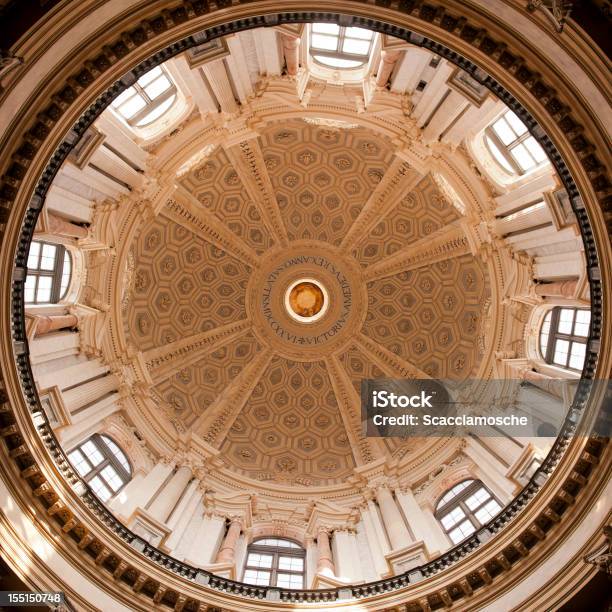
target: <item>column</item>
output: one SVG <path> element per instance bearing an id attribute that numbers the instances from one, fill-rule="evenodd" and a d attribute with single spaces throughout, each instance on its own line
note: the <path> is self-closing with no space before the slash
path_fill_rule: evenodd
<path id="1" fill-rule="evenodd" d="M 306 569 L 306 588 L 312 588 L 313 581 L 317 571 L 317 559 L 318 555 L 317 548 L 317 544 L 315 540 L 312 536 L 308 535 L 305 539 L 306 555 L 305 565 Z"/>
<path id="2" fill-rule="evenodd" d="M 317 573 L 329 576 L 335 576 L 335 571 L 329 537 L 329 533 L 327 529 L 323 527 L 320 527 L 317 533 L 317 546 L 318 552 L 317 569 Z"/>
<path id="3" fill-rule="evenodd" d="M 78 225 L 64 219 L 53 213 L 47 212 L 47 231 L 51 234 L 75 238 L 77 239 L 86 238 L 88 234 L 87 228 Z"/>
<path id="4" fill-rule="evenodd" d="M 188 486 L 183 496 L 170 516 L 167 523 L 172 532 L 165 542 L 166 548 L 171 551 L 177 547 L 193 515 L 198 504 L 203 499 L 199 489 L 200 482 L 194 478 Z"/>
<path id="5" fill-rule="evenodd" d="M 527 381 L 537 387 L 550 394 L 562 399 L 564 398 L 563 389 L 568 384 L 566 380 L 557 379 L 533 370 L 525 369 L 522 373 L 523 380 Z"/>
<path id="6" fill-rule="evenodd" d="M 578 283 L 578 279 L 558 281 L 547 283 L 539 283 L 535 285 L 535 293 L 540 296 L 547 297 L 561 297 L 570 299 L 574 298 Z"/>
<path id="7" fill-rule="evenodd" d="M 384 524 L 393 550 L 401 549 L 409 545 L 413 541 L 402 516 L 390 490 L 387 485 L 382 485 L 376 489 L 376 495 L 383 519 Z"/>
<path id="8" fill-rule="evenodd" d="M 405 514 L 409 519 L 411 527 L 417 539 L 424 542 L 430 555 L 443 552 L 449 548 L 449 541 L 442 528 L 431 512 L 422 508 L 419 504 L 410 488 L 406 488 L 401 490 L 397 489 L 396 494 L 397 499 Z"/>
<path id="9" fill-rule="evenodd" d="M 389 568 L 383 552 L 381 540 L 377 533 L 367 504 L 361 508 L 361 513 L 363 525 L 370 553 L 378 579 L 387 574 Z"/>
<path id="10" fill-rule="evenodd" d="M 281 38 L 286 65 L 288 75 L 293 76 L 297 75 L 299 64 L 299 52 L 300 38 L 298 37 L 282 33 Z"/>
<path id="11" fill-rule="evenodd" d="M 84 406 L 92 403 L 101 398 L 105 395 L 117 390 L 119 382 L 114 375 L 110 374 L 109 375 L 97 378 L 67 391 L 63 392 L 63 398 L 66 408 L 72 413 Z"/>
<path id="12" fill-rule="evenodd" d="M 30 343 L 30 360 L 33 365 L 45 362 L 67 356 L 78 354 L 80 347 L 80 341 L 79 334 L 68 331 L 59 331 L 59 332 L 36 338 Z"/>
<path id="13" fill-rule="evenodd" d="M 461 94 L 455 91 L 451 91 L 443 100 L 430 117 L 426 126 L 423 131 L 423 138 L 425 142 L 437 142 L 446 130 L 463 111 L 469 104 L 468 100 Z"/>
<path id="14" fill-rule="evenodd" d="M 170 465 L 160 462 L 155 465 L 147 475 L 137 474 L 110 503 L 110 507 L 114 510 L 117 516 L 127 521 L 136 507 L 145 507 L 148 502 L 168 477 L 172 469 Z"/>
<path id="15" fill-rule="evenodd" d="M 120 406 L 118 401 L 119 397 L 117 393 L 113 393 L 92 403 L 72 417 L 72 424 L 59 430 L 57 433 L 58 438 L 65 448 L 70 448 L 79 444 L 98 431 L 100 422 L 120 410 Z"/>
<path id="16" fill-rule="evenodd" d="M 216 563 L 233 563 L 235 558 L 236 545 L 240 536 L 242 528 L 242 520 L 238 517 L 233 517 L 231 521 L 222 545 L 217 555 Z"/>
<path id="17" fill-rule="evenodd" d="M 334 530 L 334 554 L 336 570 L 336 577 L 341 580 L 351 583 L 356 583 L 363 580 L 363 576 L 361 571 L 359 554 L 356 543 L 354 530 L 347 528 Z"/>
<path id="18" fill-rule="evenodd" d="M 390 552 L 391 548 L 388 537 L 380 517 L 377 505 L 374 500 L 374 493 L 371 491 L 366 491 L 365 495 L 368 509 L 368 513 L 378 541 L 383 557 Z"/>
<path id="19" fill-rule="evenodd" d="M 514 496 L 514 485 L 505 475 L 505 467 L 489 452 L 481 446 L 477 440 L 473 438 L 469 438 L 464 453 L 474 462 L 476 474 L 485 485 L 498 499 L 503 505 L 509 502 Z"/>
<path id="20" fill-rule="evenodd" d="M 235 99 L 231 84 L 229 81 L 228 74 L 222 59 L 218 59 L 204 64 L 201 68 L 205 74 L 212 90 L 219 103 L 222 112 L 232 113 L 238 111 L 238 106 Z"/>
<path id="21" fill-rule="evenodd" d="M 483 429 L 483 434 L 488 434 L 480 437 L 482 443 L 489 451 L 495 455 L 506 468 L 510 468 L 519 457 L 521 455 L 524 444 L 513 442 L 514 438 L 504 435 L 490 426 Z"/>
<path id="22" fill-rule="evenodd" d="M 192 476 L 191 468 L 185 465 L 178 468 L 172 477 L 158 494 L 154 501 L 148 509 L 148 513 L 154 518 L 163 523 L 165 523 L 184 491 Z"/>
<path id="23" fill-rule="evenodd" d="M 431 59 L 431 54 L 427 50 L 415 47 L 410 49 L 404 54 L 399 67 L 393 76 L 391 88 L 391 92 L 404 94 L 402 93 L 412 94 L 419 82 L 421 75 Z"/>
<path id="24" fill-rule="evenodd" d="M 78 317 L 73 314 L 66 314 L 62 315 L 32 315 L 34 327 L 34 335 L 38 336 L 46 334 L 50 332 L 63 329 L 76 327 L 78 323 Z"/>
<path id="25" fill-rule="evenodd" d="M 377 72 L 376 81 L 376 86 L 381 87 L 385 87 L 387 84 L 395 66 L 402 52 L 397 50 L 393 51 L 383 50 L 381 52 L 381 57 Z"/>
<path id="26" fill-rule="evenodd" d="M 99 358 L 89 359 L 74 358 L 68 362 L 65 358 L 60 365 L 52 363 L 48 366 L 44 368 L 38 367 L 36 373 L 36 382 L 40 389 L 44 389 L 55 386 L 58 386 L 62 391 L 69 387 L 82 384 L 89 380 L 105 375 L 108 371 L 108 368 Z"/>
<path id="27" fill-rule="evenodd" d="M 213 513 L 207 513 L 196 517 L 189 524 L 181 541 L 179 549 L 185 550 L 184 558 L 186 562 L 198 566 L 204 566 L 212 563 L 222 540 L 225 528 L 225 518 Z M 195 513 L 197 514 L 201 506 L 199 506 Z M 190 541 L 185 543 L 185 538 Z"/>
<path id="28" fill-rule="evenodd" d="M 188 506 L 190 505 L 199 485 L 199 480 L 193 479 L 189 483 L 184 494 L 170 515 L 167 521 L 167 524 L 170 529 L 174 529 L 180 521 Z"/>
<path id="29" fill-rule="evenodd" d="M 385 573 L 378 573 L 371 553 L 370 546 L 364 527 L 364 523 L 361 519 L 356 525 L 355 539 L 356 543 L 359 567 L 364 582 L 370 582 L 380 579 Z"/>

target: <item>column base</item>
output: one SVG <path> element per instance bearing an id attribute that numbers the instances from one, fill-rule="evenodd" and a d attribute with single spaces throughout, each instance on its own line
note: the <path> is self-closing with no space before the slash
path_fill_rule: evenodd
<path id="1" fill-rule="evenodd" d="M 517 495 L 528 482 L 531 475 L 529 472 L 532 462 L 538 456 L 537 449 L 530 443 L 528 443 L 514 463 L 510 467 L 506 475 L 515 485 L 514 494 Z"/>
<path id="2" fill-rule="evenodd" d="M 427 562 L 432 557 L 423 541 L 417 541 L 403 548 L 394 550 L 386 554 L 385 558 L 392 570 L 384 577 L 391 577 L 408 571 Z"/>
<path id="3" fill-rule="evenodd" d="M 184 562 L 188 564 L 208 571 L 218 576 L 232 580 L 237 580 L 237 573 L 234 563 L 220 563 L 201 565 L 185 557 Z"/>
<path id="4" fill-rule="evenodd" d="M 350 582 L 346 582 L 338 579 L 334 576 L 330 576 L 318 573 L 313 577 L 311 588 L 314 589 L 319 589 L 334 588 L 346 586 Z"/>
<path id="5" fill-rule="evenodd" d="M 165 524 L 161 523 L 153 517 L 145 510 L 138 507 L 133 512 L 128 523 L 131 530 L 147 542 L 164 550 L 163 542 L 170 536 L 171 530 Z"/>

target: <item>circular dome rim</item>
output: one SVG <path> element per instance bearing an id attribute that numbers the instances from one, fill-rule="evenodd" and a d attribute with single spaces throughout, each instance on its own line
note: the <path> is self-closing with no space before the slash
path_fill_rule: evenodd
<path id="1" fill-rule="evenodd" d="M 5 290 L 4 286 L 3 289 Z M 14 217 L 13 218 L 14 220 Z M 600 365 L 600 364 L 599 363 L 599 365 Z"/>
<path id="2" fill-rule="evenodd" d="M 341 255 L 338 245 L 312 238 L 296 238 L 289 241 L 288 246 L 274 245 L 262 253 L 259 267 L 253 271 L 248 282 L 245 303 L 245 312 L 253 311 L 260 297 L 254 287 L 262 287 L 268 273 L 287 260 L 287 256 L 297 257 L 317 248 L 320 255 L 333 259 L 349 274 L 359 278 L 358 291 L 353 291 L 353 314 L 348 317 L 356 329 L 361 329 L 367 314 L 367 281 L 362 278 L 364 271 L 351 254 Z M 308 491 L 326 494 L 346 495 L 356 488 L 349 481 L 319 478 L 320 483 L 311 485 L 289 484 L 272 480 L 258 480 L 231 462 L 224 466 L 215 468 L 213 476 L 221 483 L 240 490 L 246 487 L 265 493 L 283 496 L 291 487 L 291 494 L 303 498 Z M 339 106 L 331 112 L 314 108 L 305 109 L 297 115 L 292 108 L 276 104 L 272 111 L 264 110 L 257 118 L 263 135 L 274 128 L 297 119 L 309 121 L 315 118 L 324 119 L 341 117 L 371 137 L 390 142 L 397 136 L 397 129 L 384 123 L 354 115 Z M 188 126 L 170 142 L 161 144 L 156 171 L 163 176 L 171 176 L 192 157 L 198 157 L 199 151 L 221 146 L 218 135 L 192 131 Z M 121 231 L 128 237 L 117 249 L 117 256 L 110 282 L 116 299 L 112 312 L 121 322 L 113 332 L 112 350 L 108 359 L 122 361 L 123 353 L 115 348 L 128 346 L 129 340 L 125 323 L 129 317 L 121 311 L 119 298 L 123 281 L 121 270 L 125 265 L 132 245 L 139 237 L 133 237 L 132 228 L 137 226 L 139 236 L 151 231 L 150 225 L 139 227 L 136 217 L 128 228 Z M 260 311 L 254 311 L 248 316 L 255 338 L 271 348 L 276 356 L 283 359 L 310 362 L 321 361 L 321 353 L 317 346 L 292 348 L 287 346 L 268 330 Z M 139 418 L 139 432 L 162 454 L 171 452 L 171 446 L 177 442 L 169 430 L 152 418 Z M 478 191 L 468 180 L 463 184 L 461 164 L 453 165 L 451 155 L 443 158 L 454 175 L 447 177 L 474 214 L 481 214 L 481 202 Z M 484 353 L 478 356 L 473 376 L 478 378 L 486 375 L 496 346 L 501 342 L 502 329 L 493 324 L 500 318 L 500 303 L 495 300 L 491 316 L 491 327 L 495 328 L 494 333 L 489 334 Z M 398 471 L 409 465 L 420 468 L 434 457 L 432 450 L 441 445 L 428 438 L 421 443 L 423 447 L 418 457 L 407 453 L 398 458 Z M 496 273 L 496 256 L 486 258 L 483 270 L 491 299 L 502 294 L 501 279 Z M 344 329 L 333 338 L 336 345 L 330 349 L 330 354 L 350 345 L 350 338 Z M 469 235 L 468 227 L 456 226 L 467 243 L 478 238 Z M 148 410 L 140 397 L 137 401 L 143 412 Z M 447 168 L 440 168 L 439 172 L 446 177 Z M 424 180 L 427 173 L 421 173 L 419 180 Z"/>

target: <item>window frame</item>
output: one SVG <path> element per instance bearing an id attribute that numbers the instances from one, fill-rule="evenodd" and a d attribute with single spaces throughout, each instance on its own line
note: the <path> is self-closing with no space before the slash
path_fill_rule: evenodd
<path id="1" fill-rule="evenodd" d="M 572 354 L 572 347 L 574 343 L 585 344 L 585 357 L 590 331 L 591 324 L 589 321 L 589 334 L 582 336 L 575 334 L 576 318 L 577 311 L 591 311 L 587 308 L 580 308 L 573 306 L 568 306 L 560 305 L 553 308 L 546 313 L 540 326 L 538 337 L 538 350 L 541 357 L 547 364 L 576 372 L 581 372 L 584 366 L 584 362 L 582 368 L 574 368 L 569 365 Z M 569 345 L 565 366 L 554 361 L 555 346 L 558 339 L 568 341 Z M 573 310 L 572 329 L 570 334 L 563 333 L 559 331 L 560 314 L 562 310 Z M 551 315 L 546 351 L 542 351 L 542 329 L 549 314 Z"/>
<path id="2" fill-rule="evenodd" d="M 445 491 L 438 499 L 434 515 L 446 535 L 454 546 L 459 545 L 461 542 L 484 526 L 487 523 L 481 523 L 476 516 L 476 513 L 492 500 L 496 502 L 500 509 L 499 513 L 504 507 L 492 492 L 481 480 L 469 478 L 456 483 Z M 475 529 L 472 533 L 456 543 L 452 539 L 450 533 L 467 519 Z M 466 500 L 473 495 L 480 489 L 484 489 L 489 496 L 488 498 L 472 510 L 466 505 Z M 457 508 L 461 509 L 464 513 L 465 517 L 447 529 L 441 520 Z M 442 499 L 453 489 L 457 486 L 469 480 L 473 480 L 470 484 L 455 495 L 443 505 L 439 506 Z"/>
<path id="3" fill-rule="evenodd" d="M 35 305 L 59 303 L 68 293 L 72 279 L 74 263 L 71 253 L 63 244 L 42 240 L 32 240 L 28 252 L 28 261 L 32 244 L 36 243 L 40 245 L 40 248 L 37 260 L 37 268 L 31 268 L 27 265 L 26 274 L 26 283 L 28 275 L 35 278 L 34 291 L 34 300 L 30 301 L 25 301 L 25 288 L 24 291 L 24 301 L 26 305 Z M 54 265 L 52 270 L 45 270 L 40 268 L 43 249 L 45 245 L 55 247 L 55 252 Z M 49 301 L 39 301 L 37 297 L 39 281 L 41 277 L 51 278 L 51 286 Z M 64 290 L 61 288 L 64 265 L 65 255 L 67 255 L 70 263 L 70 269 L 68 282 Z"/>
<path id="4" fill-rule="evenodd" d="M 150 70 L 154 70 L 157 66 L 161 71 L 161 75 L 155 77 L 151 83 L 163 76 L 169 81 L 171 87 L 152 100 L 145 90 L 145 86 L 140 85 L 138 81 L 148 73 L 143 74 L 138 80 L 128 87 L 122 93 L 130 89 L 134 89 L 135 95 L 139 95 L 145 102 L 145 106 L 128 119 L 121 112 L 113 103 L 111 105 L 115 113 L 119 115 L 122 120 L 132 127 L 138 129 L 146 128 L 166 114 L 174 104 L 172 104 L 159 116 L 146 123 L 139 125 L 140 121 L 164 103 L 170 98 L 178 94 L 177 87 L 173 80 L 162 65 L 158 65 Z"/>
<path id="5" fill-rule="evenodd" d="M 518 176 L 522 176 L 535 170 L 550 162 L 546 153 L 537 140 L 526 125 L 526 132 L 516 138 L 508 144 L 504 144 L 493 127 L 495 123 L 501 120 L 505 121 L 514 133 L 514 129 L 505 116 L 510 112 L 514 112 L 508 108 L 502 115 L 485 128 L 485 137 L 484 141 L 488 151 L 497 164 L 504 172 L 509 173 L 508 169 L 503 166 L 497 159 L 492 151 L 489 142 L 490 139 L 513 170 L 513 173 Z M 534 165 L 527 169 L 523 169 L 513 156 L 511 151 L 519 145 L 523 143 L 531 137 L 532 137 L 544 152 L 546 159 L 538 163 L 532 153 L 525 147 L 528 154 L 535 163 Z"/>
<path id="6" fill-rule="evenodd" d="M 76 472 L 80 474 L 70 459 L 70 455 L 75 451 L 79 451 L 91 469 L 84 475 L 80 477 L 89 485 L 90 481 L 96 476 L 102 480 L 104 484 L 111 494 L 109 500 L 113 498 L 129 483 L 132 478 L 133 468 L 132 464 L 128 456 L 120 445 L 110 436 L 106 434 L 94 433 L 93 435 L 71 449 L 67 454 L 69 460 Z M 103 456 L 103 460 L 96 466 L 92 465 L 85 452 L 82 448 L 86 443 L 91 441 L 94 444 L 98 452 Z M 122 485 L 115 491 L 106 478 L 101 472 L 109 465 L 113 468 L 122 481 Z M 130 470 L 128 473 L 120 461 L 103 439 L 105 437 L 112 441 L 123 454 L 129 466 Z"/>
<path id="7" fill-rule="evenodd" d="M 247 548 L 243 572 L 243 580 L 247 570 L 264 571 L 269 572 L 270 576 L 270 580 L 268 586 L 285 589 L 294 588 L 302 589 L 305 588 L 306 572 L 306 550 L 297 542 L 289 538 L 272 536 L 263 536 L 249 544 Z M 302 577 L 302 585 L 298 587 L 277 587 L 277 579 L 279 573 L 284 574 L 297 575 Z M 281 556 L 298 558 L 302 559 L 302 571 L 279 569 L 279 560 Z M 249 555 L 252 553 L 263 554 L 272 556 L 272 563 L 270 568 L 258 566 L 248 565 Z M 300 548 L 293 548 L 260 544 L 257 542 L 268 539 L 274 539 L 291 542 Z"/>
<path id="8" fill-rule="evenodd" d="M 338 34 L 330 34 L 313 32 L 312 26 L 317 24 L 310 24 L 309 39 L 309 47 L 308 51 L 312 59 L 317 65 L 333 70 L 349 71 L 362 69 L 369 62 L 376 40 L 376 32 L 372 31 L 372 35 L 369 41 L 369 47 L 367 53 L 363 54 L 357 54 L 342 51 L 345 39 L 354 39 L 356 38 L 346 35 L 347 28 L 359 26 L 341 26 L 337 24 L 339 28 Z M 336 38 L 336 50 L 313 48 L 312 39 L 313 34 L 323 36 L 332 37 Z M 316 56 L 328 57 L 328 58 L 360 62 L 359 65 L 351 67 L 340 67 L 327 64 L 318 60 Z M 364 41 L 367 39 L 356 39 Z M 319 22 L 323 24 L 328 22 Z M 359 28 L 366 30 L 368 28 Z"/>

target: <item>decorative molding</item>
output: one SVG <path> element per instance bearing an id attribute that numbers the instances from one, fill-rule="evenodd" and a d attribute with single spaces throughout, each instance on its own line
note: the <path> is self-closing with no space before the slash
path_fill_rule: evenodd
<path id="1" fill-rule="evenodd" d="M 203 207 L 197 209 L 193 202 L 181 197 L 181 192 L 179 188 L 176 195 L 176 199 L 169 199 L 166 203 L 165 207 L 161 209 L 160 214 L 183 226 L 196 235 L 200 236 L 253 268 L 258 266 L 258 255 L 244 244 L 219 221 L 211 215 L 207 213 Z"/>
<path id="2" fill-rule="evenodd" d="M 442 32 L 443 28 L 447 31 L 455 31 L 462 34 L 466 49 L 470 51 L 469 44 L 481 49 L 488 55 L 492 55 L 494 60 L 499 62 L 500 66 L 499 70 L 514 68 L 514 73 L 518 82 L 527 82 L 529 87 L 542 105 L 546 105 L 546 111 L 555 121 L 567 127 L 568 122 L 571 127 L 564 131 L 571 133 L 576 127 L 576 123 L 567 111 L 563 110 L 563 103 L 556 97 L 556 93 L 537 76 L 521 58 L 513 56 L 510 50 L 500 47 L 500 43 L 488 38 L 486 30 L 474 27 L 474 22 L 465 20 L 459 23 L 458 18 L 446 13 L 446 9 L 441 7 L 441 11 L 432 11 L 431 19 L 427 19 L 428 11 L 424 11 L 418 18 L 415 12 L 414 17 L 426 22 L 432 22 L 436 18 L 436 27 Z M 42 120 L 38 118 L 32 121 L 33 131 L 21 130 L 17 133 L 27 133 L 26 140 L 21 143 L 24 149 L 16 153 L 15 160 L 16 166 L 5 176 L 0 213 L 0 220 L 4 220 L 8 215 L 7 209 L 14 204 L 12 200 L 16 195 L 22 179 L 20 169 L 26 169 L 29 163 L 24 164 L 24 153 L 29 154 L 28 144 L 35 150 L 30 154 L 33 158 L 37 147 L 40 147 L 49 134 L 49 129 L 43 121 L 46 120 L 52 125 L 63 110 L 69 107 L 71 102 L 77 98 L 87 85 L 91 84 L 100 71 L 94 62 L 90 68 L 83 69 L 83 73 L 79 73 L 80 80 L 72 78 L 67 92 L 45 111 L 46 115 Z M 131 34 L 124 34 L 125 40 L 116 45 L 117 53 L 124 56 L 148 39 L 172 27 L 177 27 L 183 20 L 196 17 L 196 12 L 190 2 L 189 9 L 180 8 L 161 16 L 151 14 L 151 20 L 145 20 L 143 27 L 148 35 L 139 38 L 142 30 L 135 29 Z M 589 207 L 595 202 L 593 194 L 605 197 L 606 193 L 605 170 L 595 154 L 587 150 L 583 158 L 583 165 L 589 172 L 589 178 L 592 182 L 592 189 L 589 193 L 590 199 Z M 64 506 L 53 497 L 52 485 L 44 482 L 40 483 L 30 479 L 29 484 L 49 508 L 51 514 L 56 515 L 64 521 L 64 512 L 69 513 L 69 509 Z M 478 540 L 473 538 L 453 552 L 453 558 L 447 556 L 437 565 L 425 571 L 425 575 L 430 575 L 473 549 L 478 546 Z M 13 438 L 14 433 L 9 433 L 6 437 L 8 446 L 14 458 L 23 457 L 29 454 L 29 447 L 17 436 Z M 146 556 L 165 568 L 176 568 L 172 559 L 162 556 L 159 552 L 145 546 L 142 550 Z M 104 517 L 107 524 L 113 525 L 113 529 L 120 535 L 128 539 L 129 533 L 113 522 L 111 517 L 104 514 L 104 509 L 96 506 L 95 500 L 90 497 L 85 499 L 89 505 L 94 507 L 99 517 Z M 593 440 L 585 443 L 593 454 L 586 452 L 582 457 L 593 458 L 589 463 L 596 464 L 598 455 L 603 452 L 603 441 Z M 554 465 L 567 445 L 566 442 L 557 444 L 553 452 L 553 456 L 539 474 L 550 474 Z M 540 543 L 534 543 L 530 553 L 524 542 L 518 541 L 513 547 L 521 554 L 536 556 Z M 355 587 L 352 591 L 355 596 L 367 596 L 378 592 L 378 587 L 371 587 Z M 577 143 L 574 148 L 583 151 L 589 146 L 587 138 L 581 135 L 579 129 L 573 138 Z M 116 61 L 117 57 L 112 47 L 109 55 L 100 55 L 99 64 L 107 70 L 110 61 Z M 587 376 L 592 376 L 595 368 L 596 350 L 589 352 L 588 362 L 585 371 Z M 410 582 L 409 577 L 385 583 L 383 588 L 395 588 L 405 586 Z M 502 526 L 519 511 L 516 504 L 511 510 L 504 512 L 500 519 Z M 197 571 L 192 568 L 182 567 L 181 571 L 186 578 L 196 580 L 198 576 Z M 160 584 L 155 591 L 154 599 L 158 602 L 168 590 L 167 586 Z M 525 495 L 521 501 L 524 502 L 533 496 L 539 485 L 535 480 L 533 485 L 526 491 Z M 585 209 L 578 216 L 581 223 L 585 228 L 585 233 L 593 239 L 593 234 L 588 232 Z M 213 577 L 210 584 L 214 588 L 230 588 L 228 584 Z M 589 253 L 588 265 L 590 270 L 598 265 L 595 251 Z M 303 597 L 301 593 L 297 595 L 285 592 L 283 596 L 283 601 L 295 601 Z M 253 595 L 257 590 L 241 585 L 238 591 L 246 596 Z M 15 338 L 17 349 L 23 340 L 23 330 L 17 329 Z M 594 286 L 597 290 L 596 301 L 600 298 L 597 274 L 605 272 L 597 269 Z M 52 450 L 53 442 L 53 436 L 52 432 L 47 432 L 50 443 L 50 451 L 62 455 L 56 448 Z M 84 540 L 83 550 L 91 545 L 89 555 L 96 544 L 93 537 L 90 543 Z M 512 565 L 512 559 L 506 558 L 500 569 L 504 570 Z M 576 492 L 584 485 L 577 473 L 576 480 Z M 16 303 L 19 303 L 20 283 L 16 282 Z M 23 262 L 24 252 L 18 255 L 18 263 L 23 269 Z M 568 143 L 564 151 L 572 156 L 570 147 Z M 489 81 L 490 85 L 499 91 L 501 87 Z M 597 234 L 591 244 L 601 239 L 601 235 Z M 468 583 L 469 589 L 463 589 L 464 594 L 474 589 Z M 565 180 L 570 181 L 567 172 L 562 172 Z M 122 85 L 117 85 L 112 93 L 117 93 Z M 586 174 L 584 180 L 584 189 L 588 190 Z M 602 358 L 604 365 L 608 365 L 607 360 L 605 354 Z M 490 528 L 497 529 L 501 523 L 497 522 Z M 27 368 L 25 361 L 21 360 L 20 367 Z M 596 471 L 592 471 L 589 476 L 596 479 Z M 428 39 L 426 44 L 437 45 L 434 41 Z M 35 397 L 32 393 L 33 408 L 36 407 Z M 527 541 L 530 535 L 526 532 L 523 537 Z M 423 598 L 425 606 L 429 606 L 427 598 Z M 11 395 L 19 393 L 11 388 Z M 339 594 L 335 593 L 330 597 L 334 599 Z M 72 525 L 67 520 L 65 525 Z M 574 188 L 572 198 L 576 195 Z M 573 503 L 575 497 L 570 496 Z M 489 575 L 482 571 L 481 575 Z M 375 6 L 369 9 L 375 11 Z M 479 25 L 477 17 L 475 24 Z M 265 593 L 265 588 L 259 590 Z M 567 492 L 563 497 L 568 498 Z M 103 556 L 101 560 L 109 557 Z M 32 164 L 35 169 L 37 164 Z M 7 348 L 6 355 L 10 352 Z M 143 586 L 144 580 L 139 585 Z M 319 594 L 317 598 L 323 596 Z"/>
<path id="3" fill-rule="evenodd" d="M 326 365 L 349 440 L 354 457 L 357 465 L 367 464 L 379 458 L 382 454 L 377 440 L 369 439 L 364 436 L 361 421 L 361 401 L 359 396 L 355 391 L 346 372 L 336 357 L 332 356 L 324 358 Z"/>
<path id="4" fill-rule="evenodd" d="M 402 358 L 362 333 L 353 338 L 356 346 L 377 365 L 391 377 L 404 378 L 423 379 L 432 378 L 413 364 Z"/>
<path id="5" fill-rule="evenodd" d="M 214 446 L 221 443 L 224 437 L 251 394 L 255 386 L 272 358 L 273 354 L 269 348 L 265 347 L 257 354 L 253 360 L 205 412 L 193 426 L 193 430 L 199 433 L 206 442 Z"/>
<path id="6" fill-rule="evenodd" d="M 271 233 L 281 246 L 287 246 L 288 242 L 287 232 L 281 216 L 276 198 L 266 167 L 262 152 L 255 138 L 249 138 L 226 148 L 229 158 L 251 198 L 256 202 L 260 209 L 264 220 Z"/>
<path id="7" fill-rule="evenodd" d="M 368 235 L 375 224 L 392 209 L 402 195 L 409 192 L 419 181 L 423 177 L 408 165 L 405 161 L 395 158 L 387 170 L 361 211 L 359 216 L 354 222 L 342 241 L 340 247 L 342 251 L 348 253 L 355 249 L 361 241 Z"/>
<path id="8" fill-rule="evenodd" d="M 367 267 L 363 277 L 368 281 L 376 280 L 422 267 L 470 253 L 470 247 L 464 229 L 455 225 L 450 225 L 429 236 L 423 238 L 405 247 L 391 256 Z"/>
<path id="9" fill-rule="evenodd" d="M 194 336 L 181 339 L 169 344 L 146 351 L 142 356 L 146 367 L 149 371 L 150 378 L 157 383 L 171 376 L 181 369 L 185 368 L 209 354 L 241 337 L 250 330 L 251 324 L 249 320 L 243 320 L 228 324 Z"/>
<path id="10" fill-rule="evenodd" d="M 527 5 L 527 9 L 532 12 L 538 10 L 544 14 L 555 28 L 558 33 L 562 33 L 566 22 L 569 17 L 574 4 L 573 0 L 528 0 Z"/>

